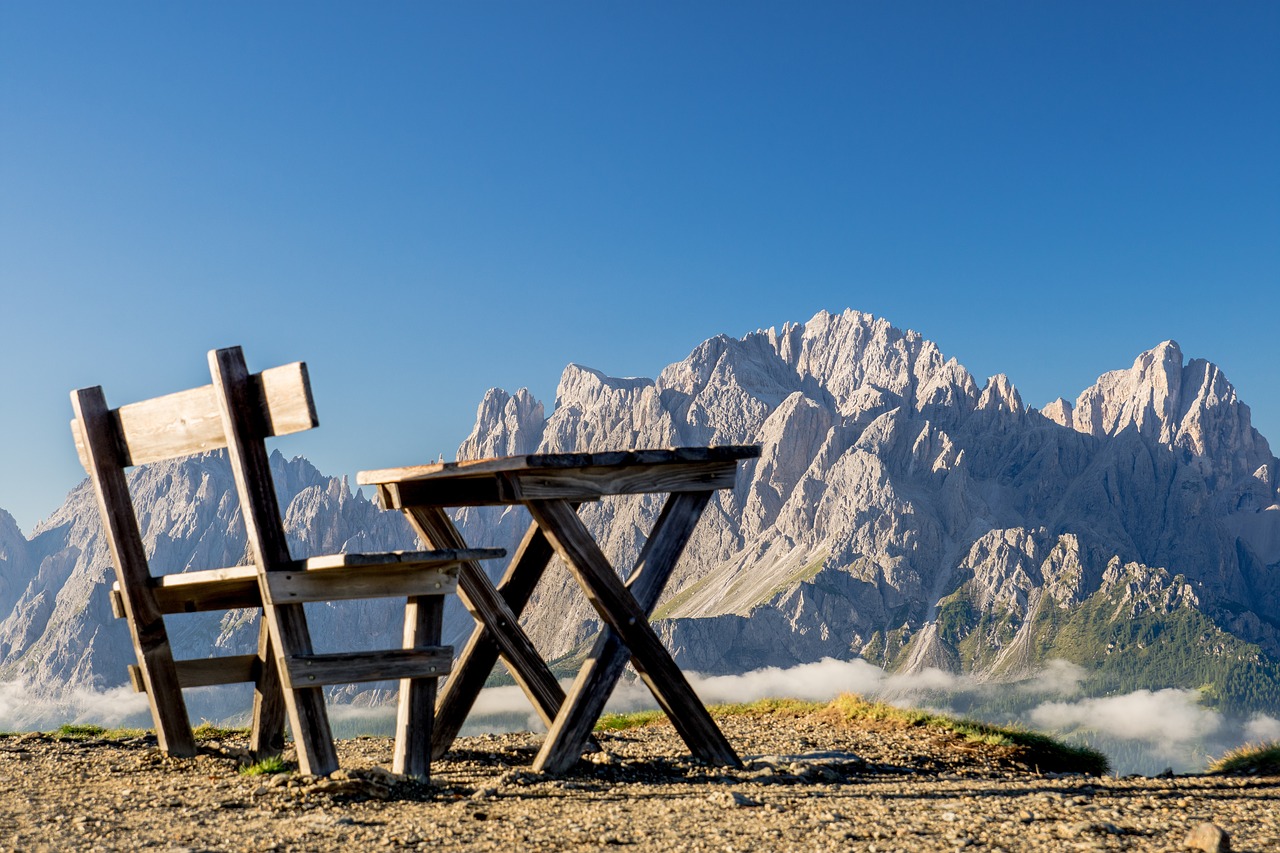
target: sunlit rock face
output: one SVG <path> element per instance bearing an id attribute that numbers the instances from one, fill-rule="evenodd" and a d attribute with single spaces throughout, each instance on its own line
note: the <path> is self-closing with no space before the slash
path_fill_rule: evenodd
<path id="1" fill-rule="evenodd" d="M 529 453 L 716 444 L 760 444 L 761 458 L 742 464 L 735 487 L 713 498 L 655 613 L 655 626 L 683 666 L 713 674 L 860 654 L 892 668 L 964 670 L 985 678 L 1015 678 L 1040 665 L 1061 622 L 1105 600 L 1116 620 L 1194 611 L 1271 658 L 1280 657 L 1280 466 L 1221 370 L 1167 342 L 1139 355 L 1131 368 L 1109 372 L 1075 399 L 1030 409 L 1004 374 L 980 383 L 930 341 L 871 316 L 850 311 L 734 338 L 712 337 L 653 379 L 617 378 L 574 364 L 564 370 L 551 411 L 527 392 L 488 391 L 457 456 L 475 458 Z M 111 618 L 106 593 L 112 574 L 90 489 L 84 484 L 27 540 L 0 514 L 0 676 L 47 686 L 121 684 L 132 653 L 123 624 Z M 130 479 L 148 549 L 167 571 L 243 563 L 246 539 L 223 457 L 211 454 L 134 470 Z M 294 555 L 417 547 L 405 522 L 304 461 L 274 456 L 271 461 Z M 575 655 L 597 628 L 596 616 L 558 562 L 539 586 L 524 621 L 547 658 Z M 584 504 L 581 514 L 621 572 L 633 566 L 662 503 L 655 495 Z M 399 645 L 399 609 L 393 601 L 307 607 L 318 647 L 338 646 L 357 636 L 366 648 Z M 174 617 L 170 624 L 180 656 L 252 649 L 257 627 L 243 614 Z M 470 545 L 514 548 L 529 522 L 522 508 L 468 508 L 454 515 Z M 472 623 L 455 604 L 448 609 L 447 638 L 459 644 Z"/>

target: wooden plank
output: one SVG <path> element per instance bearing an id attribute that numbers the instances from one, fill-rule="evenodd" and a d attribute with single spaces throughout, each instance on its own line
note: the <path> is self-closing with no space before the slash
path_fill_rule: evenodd
<path id="1" fill-rule="evenodd" d="M 419 648 L 366 652 L 292 655 L 285 658 L 283 671 L 285 688 L 297 691 L 302 687 L 317 687 L 325 685 L 414 678 L 433 678 L 448 674 L 451 668 L 453 652 L 451 645 Z"/>
<path id="2" fill-rule="evenodd" d="M 261 607 L 261 595 L 258 584 L 258 574 L 255 566 L 238 566 L 234 567 L 171 574 L 154 577 L 150 582 L 157 606 L 163 614 L 171 614 Z"/>
<path id="3" fill-rule="evenodd" d="M 458 563 L 445 568 L 421 568 L 417 566 L 379 565 L 351 568 L 333 568 L 311 571 L 279 571 L 266 573 L 262 579 L 268 603 L 276 605 L 316 601 L 334 601 L 379 598 L 441 595 L 455 592 L 458 585 Z"/>
<path id="4" fill-rule="evenodd" d="M 645 449 L 584 453 L 535 454 L 452 462 L 365 471 L 357 473 L 357 482 L 362 485 L 376 485 L 434 478 L 447 479 L 542 469 L 577 469 L 595 467 L 617 467 L 725 461 L 739 461 L 760 456 L 761 448 L 757 445 L 732 445 L 730 446 Z"/>
<path id="5" fill-rule="evenodd" d="M 182 689 L 256 681 L 259 661 L 256 654 L 241 655 L 182 660 L 175 661 L 179 684 Z M 128 670 L 135 692 L 145 692 L 145 686 L 139 666 L 131 665 Z"/>
<path id="6" fill-rule="evenodd" d="M 272 578 L 272 588 L 281 590 L 275 602 L 349 599 L 354 598 L 452 592 L 454 586 L 431 587 L 436 575 L 420 574 L 421 586 L 410 579 L 399 579 L 396 572 L 410 572 L 457 565 L 461 559 L 494 559 L 506 555 L 502 549 L 469 549 L 444 551 L 405 551 L 362 554 L 340 554 L 291 561 L 279 571 L 293 579 L 298 573 L 315 572 L 316 576 L 290 581 Z M 262 603 L 257 567 L 251 565 L 160 575 L 150 580 L 157 607 L 164 614 L 184 613 L 259 607 Z M 414 592 L 401 592 L 398 587 L 385 593 L 377 592 L 375 586 L 389 577 L 391 583 L 403 583 Z M 326 598 L 307 597 L 307 590 L 322 590 L 335 587 L 332 595 Z M 297 587 L 298 597 L 290 598 L 287 593 L 292 583 Z M 118 583 L 112 592 L 113 608 L 117 606 Z M 346 578 L 351 587 L 343 594 L 341 578 Z"/>
<path id="7" fill-rule="evenodd" d="M 264 442 L 265 425 L 252 414 L 258 401 L 240 347 L 210 351 L 209 363 L 231 464 L 241 504 L 250 550 L 261 574 L 287 569 L 291 563 Z M 311 655 L 312 647 L 302 604 L 273 605 L 265 602 L 263 613 L 269 627 L 271 645 L 276 656 L 285 690 L 285 703 L 301 770 L 305 774 L 325 776 L 339 767 L 321 687 L 295 687 L 289 679 L 285 659 Z"/>
<path id="8" fill-rule="evenodd" d="M 393 767 L 393 772 L 425 780 L 429 780 L 433 735 L 433 723 L 438 681 L 438 675 L 426 678 L 407 678 L 400 682 Z M 444 600 L 442 596 L 412 597 L 407 602 L 403 635 L 403 649 L 420 651 L 441 646 Z"/>
<path id="9" fill-rule="evenodd" d="M 341 554 L 313 557 L 295 562 L 294 570 L 314 571 L 347 568 L 394 566 L 405 568 L 428 568 L 454 565 L 465 560 L 497 559 L 506 556 L 506 550 L 499 548 L 447 549 L 424 551 L 400 551 Z"/>
<path id="10" fill-rule="evenodd" d="M 154 721 L 161 750 L 174 756 L 193 756 L 196 749 L 164 622 L 151 591 L 149 568 L 119 453 L 120 441 L 101 387 L 72 391 L 71 400 L 83 440 L 83 458 L 95 491 L 99 512 L 121 589 L 121 601 Z"/>
<path id="11" fill-rule="evenodd" d="M 459 598 L 477 622 L 490 629 L 503 661 L 516 682 L 530 699 L 539 716 L 549 725 L 556 715 L 564 699 L 564 692 L 539 653 L 520 626 L 517 615 L 497 591 L 477 562 L 463 562 L 459 576 Z M 406 512 L 406 516 L 420 537 L 431 547 L 446 548 L 463 548 L 465 542 L 443 510 L 437 507 L 411 507 Z"/>
<path id="12" fill-rule="evenodd" d="M 225 434 L 219 412 L 217 394 L 212 384 L 123 406 L 110 413 L 117 431 L 117 451 L 123 467 L 212 450 L 226 445 Z M 269 369 L 251 377 L 249 400 L 268 435 L 283 435 L 313 428 L 318 424 L 305 363 L 299 362 Z M 82 464 L 89 470 L 82 431 L 77 421 L 72 420 L 72 432 Z"/>
<path id="13" fill-rule="evenodd" d="M 280 754 L 284 750 L 287 709 L 283 686 L 267 620 L 261 616 L 259 620 L 258 663 L 258 676 L 256 680 L 251 718 L 250 753 L 259 759 Z"/>
<path id="14" fill-rule="evenodd" d="M 561 773 L 571 768 L 582 754 L 592 730 L 624 670 L 630 654 L 618 633 L 605 624 L 568 693 L 564 707 L 552 725 L 534 762 L 534 769 L 540 772 Z M 700 493 L 682 493 L 669 496 L 627 582 L 627 587 L 646 617 L 651 614 L 675 566 L 713 493 L 709 491 Z"/>
<path id="15" fill-rule="evenodd" d="M 467 506 L 508 504 L 535 499 L 564 499 L 579 502 L 593 500 L 610 495 L 662 492 L 702 491 L 733 487 L 737 477 L 737 462 L 727 461 L 672 463 L 620 467 L 598 466 L 576 469 L 547 468 L 493 473 L 483 477 L 434 478 L 410 480 L 378 486 L 385 506 L 391 508 L 403 508 L 416 505 Z"/>
<path id="16" fill-rule="evenodd" d="M 646 615 L 618 577 L 577 515 L 565 500 L 529 501 L 527 507 L 585 592 L 602 619 L 619 634 L 630 652 L 633 665 L 694 754 L 711 764 L 741 767 L 741 762 L 649 625 Z"/>

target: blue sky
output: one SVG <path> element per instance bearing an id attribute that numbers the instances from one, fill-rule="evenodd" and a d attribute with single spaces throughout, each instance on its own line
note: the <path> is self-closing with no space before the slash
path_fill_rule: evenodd
<path id="1" fill-rule="evenodd" d="M 486 388 L 527 386 L 550 404 L 563 365 L 577 361 L 616 375 L 653 375 L 717 332 L 735 335 L 852 306 L 921 332 L 979 376 L 1007 372 L 1031 405 L 1069 396 L 1165 338 L 1223 366 L 1274 446 L 1280 439 L 1280 3 L 819 3 L 53 3 L 10 0 L 0 5 L 0 394 L 5 401 L 0 461 L 0 502 L 29 532 L 82 477 L 67 431 L 69 389 L 101 383 L 115 405 L 207 382 L 206 349 L 241 343 L 253 369 L 302 358 L 311 368 L 322 428 L 277 444 L 335 474 L 452 456 Z"/>

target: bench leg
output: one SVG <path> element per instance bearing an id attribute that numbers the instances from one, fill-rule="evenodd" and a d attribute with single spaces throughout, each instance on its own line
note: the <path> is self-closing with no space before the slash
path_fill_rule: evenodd
<path id="1" fill-rule="evenodd" d="M 255 683 L 250 744 L 250 752 L 257 759 L 281 754 L 284 747 L 286 705 L 266 618 L 260 614 L 260 625 L 258 649 L 258 671 Z"/>
<path id="2" fill-rule="evenodd" d="M 433 718 L 438 678 L 402 679 L 400 685 L 393 769 L 395 773 L 407 775 L 426 781 L 430 775 Z M 436 595 L 411 598 L 406 607 L 403 647 L 407 649 L 440 646 L 444 596 Z"/>

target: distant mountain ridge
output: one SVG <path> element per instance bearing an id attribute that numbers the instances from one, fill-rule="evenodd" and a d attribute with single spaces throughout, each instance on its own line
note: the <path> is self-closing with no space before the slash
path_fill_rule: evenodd
<path id="1" fill-rule="evenodd" d="M 1070 403 L 1060 398 L 1040 411 L 1027 407 L 1005 375 L 979 383 L 954 359 L 946 359 L 932 342 L 869 315 L 848 311 L 743 336 L 710 338 L 654 379 L 614 378 L 574 364 L 564 370 L 550 414 L 527 390 L 487 392 L 458 458 L 627 447 L 761 443 L 762 457 L 742 466 L 736 487 L 715 496 L 655 614 L 658 629 L 683 666 L 711 674 L 861 655 L 894 670 L 938 668 L 1001 681 L 1029 676 L 1050 657 L 1064 657 L 1086 667 L 1086 691 L 1204 685 L 1211 700 L 1227 708 L 1280 707 L 1280 465 L 1223 373 L 1209 361 L 1186 360 L 1172 340 L 1139 355 L 1132 367 L 1107 373 Z M 0 677 L 46 686 L 121 684 L 131 654 L 122 624 L 111 619 L 104 592 L 111 572 L 86 483 L 27 540 L 5 514 L 0 521 Z M 135 470 L 130 478 L 149 549 L 175 570 L 242 563 L 245 543 L 225 464 L 214 454 Z M 272 456 L 294 554 L 413 546 L 407 525 L 301 459 L 287 460 Z M 597 627 L 592 612 L 561 567 L 553 567 L 535 595 L 526 627 L 547 656 L 572 661 Z M 609 499 L 581 510 L 617 566 L 631 565 L 661 505 L 645 497 Z M 313 610 L 316 636 L 357 631 L 375 643 L 395 643 L 399 627 L 391 604 Z M 239 613 L 222 617 L 175 617 L 178 645 L 250 648 L 254 632 Z M 455 514 L 470 544 L 513 546 L 528 522 L 523 510 L 471 508 Z M 455 607 L 449 633 L 459 642 L 470 620 Z"/>

